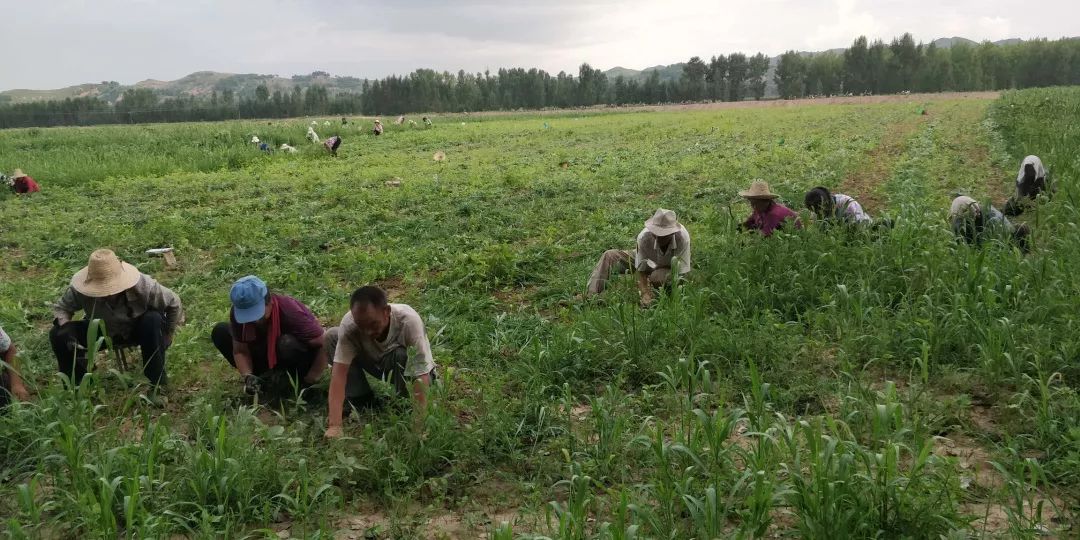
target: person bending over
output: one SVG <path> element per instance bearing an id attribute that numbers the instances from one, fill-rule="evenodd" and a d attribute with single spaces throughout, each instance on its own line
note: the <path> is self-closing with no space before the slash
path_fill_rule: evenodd
<path id="1" fill-rule="evenodd" d="M 587 285 L 586 296 L 596 295 L 604 291 L 611 272 L 622 274 L 631 272 L 635 274 L 642 306 L 652 303 L 654 296 L 653 289 L 669 284 L 673 269 L 677 267 L 677 278 L 684 278 L 691 271 L 691 257 L 690 236 L 685 227 L 679 223 L 675 211 L 659 209 L 646 223 L 637 237 L 635 250 L 608 250 L 602 255 L 591 274 Z"/>
<path id="2" fill-rule="evenodd" d="M 349 312 L 344 315 L 339 326 L 326 331 L 325 342 L 332 365 L 329 398 L 328 425 L 325 436 L 333 439 L 342 435 L 342 419 L 345 405 L 358 408 L 369 404 L 375 399 L 367 375 L 390 381 L 399 397 L 411 396 L 420 414 L 426 409 L 428 389 L 436 377 L 436 367 L 422 319 L 413 308 L 405 304 L 389 303 L 385 292 L 377 286 L 360 287 L 351 295 Z"/>

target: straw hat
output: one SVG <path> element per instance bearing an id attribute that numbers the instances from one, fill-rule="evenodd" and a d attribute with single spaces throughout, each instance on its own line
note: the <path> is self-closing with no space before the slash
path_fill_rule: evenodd
<path id="1" fill-rule="evenodd" d="M 139 282 L 141 275 L 137 268 L 120 260 L 113 251 L 106 249 L 97 249 L 90 255 L 88 266 L 83 268 L 74 275 L 71 281 L 71 286 L 81 293 L 87 296 L 97 298 L 114 295 L 133 287 Z"/>
<path id="2" fill-rule="evenodd" d="M 751 199 L 775 199 L 779 197 L 778 195 L 771 192 L 768 183 L 762 180 L 754 180 L 751 185 L 749 190 L 745 191 L 740 191 L 739 195 L 744 198 Z"/>
<path id="3" fill-rule="evenodd" d="M 678 232 L 680 228 L 675 211 L 660 208 L 651 218 L 645 222 L 645 228 L 656 236 L 667 236 Z"/>
<path id="4" fill-rule="evenodd" d="M 26 176 L 24 172 L 20 169 L 16 168 L 12 174 L 13 179 L 14 178 L 20 178 Z"/>

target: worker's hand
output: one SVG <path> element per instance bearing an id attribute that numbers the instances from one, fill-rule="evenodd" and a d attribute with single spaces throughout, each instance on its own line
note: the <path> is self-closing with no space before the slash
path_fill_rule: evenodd
<path id="1" fill-rule="evenodd" d="M 641 293 L 640 303 L 642 307 L 648 307 L 652 303 L 654 299 L 654 294 L 650 291 Z"/>
<path id="2" fill-rule="evenodd" d="M 30 396 L 28 392 L 25 387 L 20 385 L 12 388 L 12 393 L 15 398 L 19 401 L 25 402 L 30 400 Z"/>
<path id="3" fill-rule="evenodd" d="M 255 396 L 261 391 L 261 379 L 257 376 L 253 374 L 249 374 L 244 377 L 244 390 L 247 395 Z"/>
<path id="4" fill-rule="evenodd" d="M 343 436 L 343 431 L 341 426 L 328 426 L 324 434 L 324 438 L 331 439 L 335 439 L 339 438 Z"/>

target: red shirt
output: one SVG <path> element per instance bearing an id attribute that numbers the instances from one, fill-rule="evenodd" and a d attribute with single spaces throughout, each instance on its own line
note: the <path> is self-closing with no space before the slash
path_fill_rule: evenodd
<path id="1" fill-rule="evenodd" d="M 40 187 L 30 176 L 23 176 L 14 179 L 14 189 L 15 193 L 21 194 L 37 192 L 40 192 Z"/>
<path id="2" fill-rule="evenodd" d="M 789 219 L 793 220 L 796 229 L 801 229 L 801 223 L 796 213 L 784 206 L 774 202 L 765 212 L 753 212 L 743 225 L 748 229 L 754 230 L 758 230 L 766 237 L 770 236 L 776 229 L 781 228 L 785 221 Z"/>

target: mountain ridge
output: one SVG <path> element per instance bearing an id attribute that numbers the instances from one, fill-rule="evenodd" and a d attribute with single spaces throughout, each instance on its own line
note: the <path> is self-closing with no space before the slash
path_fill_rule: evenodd
<path id="1" fill-rule="evenodd" d="M 335 76 L 318 70 L 307 75 L 294 75 L 288 78 L 270 74 L 243 73 L 239 74 L 210 71 L 197 71 L 172 81 L 145 79 L 130 85 L 123 85 L 115 81 L 103 81 L 99 83 L 85 83 L 58 89 L 11 89 L 0 92 L 0 104 L 11 104 L 84 97 L 97 97 L 106 101 L 116 103 L 127 89 L 153 89 L 166 98 L 191 97 L 199 98 L 211 96 L 215 91 L 221 94 L 229 90 L 238 96 L 252 96 L 259 85 L 265 85 L 271 93 L 278 91 L 285 93 L 290 92 L 296 87 L 304 88 L 317 84 L 325 86 L 330 94 L 361 91 L 364 79 L 348 76 Z M 671 64 L 652 66 L 639 70 L 622 66 L 616 66 L 602 72 L 610 79 L 621 76 L 627 79 L 643 81 L 656 72 L 662 81 L 677 80 L 681 75 L 685 61 Z M 964 37 L 936 38 L 930 43 L 939 48 L 948 48 L 961 43 L 976 47 L 979 43 Z M 1009 45 L 1024 42 L 1023 38 L 1010 38 L 991 42 L 996 45 Z M 772 86 L 772 72 L 779 57 L 771 57 L 767 85 Z M 825 51 L 801 52 L 808 55 L 844 52 L 844 47 Z"/>

